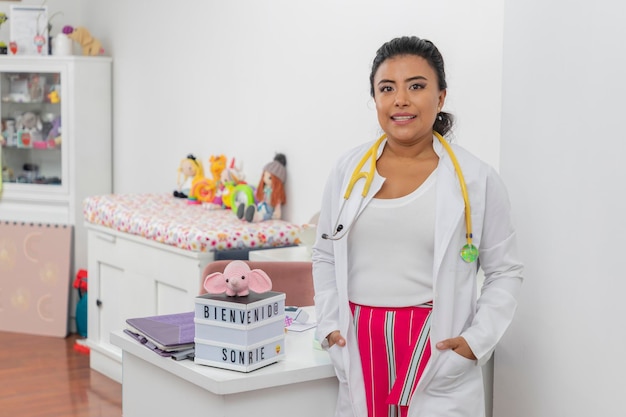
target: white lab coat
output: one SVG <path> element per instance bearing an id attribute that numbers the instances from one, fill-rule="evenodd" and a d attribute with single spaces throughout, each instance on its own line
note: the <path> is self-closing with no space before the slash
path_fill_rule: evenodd
<path id="1" fill-rule="evenodd" d="M 479 249 L 479 261 L 486 277 L 478 298 L 477 275 L 478 263 L 465 263 L 460 256 L 460 250 L 466 243 L 464 201 L 452 161 L 440 142 L 434 138 L 433 147 L 438 156 L 436 214 L 433 275 L 434 301 L 431 325 L 432 356 L 412 398 L 409 409 L 409 417 L 483 417 L 485 413 L 481 364 L 486 363 L 512 319 L 517 304 L 516 299 L 522 280 L 522 266 L 517 253 L 515 231 L 511 223 L 508 197 L 504 186 L 495 170 L 458 146 L 452 146 L 465 178 L 470 201 L 474 243 Z M 381 187 L 384 179 L 377 173 L 365 198 L 361 197 L 364 180 L 358 182 L 340 215 L 344 194 L 351 174 L 372 143 L 357 147 L 343 155 L 334 168 L 326 185 L 317 229 L 319 234 L 313 249 L 313 268 L 317 322 L 316 338 L 321 342 L 331 332 L 338 329 L 347 340 L 345 348 L 335 345 L 328 350 L 334 365 L 340 385 L 336 413 L 336 417 L 366 417 L 367 412 L 361 367 L 348 299 L 347 237 L 334 241 L 321 238 L 322 234 L 332 235 L 337 224 L 344 225 L 341 233 L 349 232 L 350 225 Z M 438 351 L 434 346 L 437 342 L 462 335 L 478 359 L 474 361 L 465 358 L 450 350 Z M 379 158 L 384 146 L 384 141 L 377 152 Z M 369 170 L 369 162 L 363 169 Z"/>

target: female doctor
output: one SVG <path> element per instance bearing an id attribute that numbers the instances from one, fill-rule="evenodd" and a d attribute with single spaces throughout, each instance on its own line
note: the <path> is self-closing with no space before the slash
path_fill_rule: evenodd
<path id="1" fill-rule="evenodd" d="M 378 141 L 362 145 L 345 153 L 336 163 L 325 188 L 318 226 L 320 232 L 313 250 L 313 268 L 317 321 L 316 336 L 331 357 L 340 385 L 335 416 L 345 417 L 404 416 L 419 417 L 483 417 L 485 412 L 481 365 L 486 363 L 512 319 L 516 306 L 516 297 L 522 281 L 522 265 L 518 257 L 507 194 L 501 179 L 493 169 L 460 147 L 451 145 L 443 138 L 452 126 L 452 116 L 443 111 L 447 88 L 442 55 L 430 41 L 414 37 L 400 37 L 387 42 L 378 50 L 372 66 L 370 84 L 379 122 L 384 134 Z M 477 278 L 479 266 L 484 270 L 485 280 L 479 292 Z"/>

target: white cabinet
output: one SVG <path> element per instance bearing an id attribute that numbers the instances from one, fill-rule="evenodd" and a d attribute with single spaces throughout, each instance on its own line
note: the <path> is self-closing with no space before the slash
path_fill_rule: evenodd
<path id="1" fill-rule="evenodd" d="M 0 220 L 71 225 L 74 229 L 73 272 L 80 268 L 87 268 L 87 241 L 83 223 L 82 202 L 89 195 L 110 193 L 112 189 L 111 98 L 111 57 L 1 56 L 0 61 L 0 111 L 2 119 L 2 167 L 3 189 L 0 195 Z"/>
<path id="2" fill-rule="evenodd" d="M 125 328 L 127 318 L 193 311 L 195 297 L 199 294 L 202 282 L 202 272 L 205 266 L 215 258 L 212 252 L 196 252 L 183 250 L 179 248 L 92 224 L 87 224 L 89 256 L 88 325 L 88 345 L 90 349 L 90 367 L 119 382 L 122 380 L 122 351 L 110 342 L 110 333 Z"/>

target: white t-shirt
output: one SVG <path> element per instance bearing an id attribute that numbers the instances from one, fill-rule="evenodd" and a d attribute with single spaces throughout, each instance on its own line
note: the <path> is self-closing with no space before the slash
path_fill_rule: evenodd
<path id="1" fill-rule="evenodd" d="M 402 307 L 418 305 L 433 300 L 433 281 L 432 276 L 433 266 L 436 195 L 436 176 L 434 171 L 423 184 L 410 194 L 397 199 L 373 199 L 353 225 L 348 238 L 348 261 L 349 269 L 348 294 L 350 301 L 358 304 L 371 306 Z"/>

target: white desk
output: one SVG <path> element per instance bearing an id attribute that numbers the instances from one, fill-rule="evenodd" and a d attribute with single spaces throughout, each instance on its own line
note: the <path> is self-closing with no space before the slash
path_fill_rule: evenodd
<path id="1" fill-rule="evenodd" d="M 296 415 L 302 417 L 333 416 L 336 403 L 338 383 L 327 353 L 313 348 L 313 329 L 301 333 L 289 332 L 286 337 L 286 357 L 281 361 L 249 373 L 225 370 L 196 364 L 190 360 L 177 361 L 159 356 L 120 331 L 111 333 L 111 343 L 121 348 L 123 353 L 123 417 L 157 417 L 186 416 L 237 417 L 242 416 L 269 417 Z"/>

